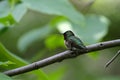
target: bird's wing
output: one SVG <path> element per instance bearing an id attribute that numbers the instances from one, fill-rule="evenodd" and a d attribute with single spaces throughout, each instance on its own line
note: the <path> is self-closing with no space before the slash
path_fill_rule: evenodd
<path id="1" fill-rule="evenodd" d="M 71 46 L 79 49 L 83 49 L 86 48 L 81 40 L 77 37 L 72 36 L 70 39 L 71 43 Z"/>

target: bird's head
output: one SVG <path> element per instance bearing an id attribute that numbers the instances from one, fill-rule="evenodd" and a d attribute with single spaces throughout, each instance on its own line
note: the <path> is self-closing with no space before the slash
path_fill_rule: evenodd
<path id="1" fill-rule="evenodd" d="M 71 31 L 70 30 L 66 31 L 64 34 L 63 32 L 64 38 L 65 39 L 66 39 L 72 36 L 74 36 L 74 33 Z"/>

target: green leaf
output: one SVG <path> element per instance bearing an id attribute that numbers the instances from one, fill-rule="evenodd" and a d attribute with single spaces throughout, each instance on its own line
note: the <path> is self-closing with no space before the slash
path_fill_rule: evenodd
<path id="1" fill-rule="evenodd" d="M 16 64 L 13 62 L 9 61 L 1 62 L 0 60 L 0 66 L 7 66 L 12 64 Z"/>
<path id="2" fill-rule="evenodd" d="M 34 71 L 34 72 L 37 76 L 37 80 L 49 80 L 48 75 L 47 75 L 42 71 L 39 69 L 37 70 Z"/>
<path id="3" fill-rule="evenodd" d="M 7 0 L 3 1 L 1 1 L 0 4 L 0 23 L 4 24 L 5 26 L 9 26 L 15 23 L 15 21 L 11 14 L 11 11 L 9 3 Z"/>
<path id="4" fill-rule="evenodd" d="M 1 22 L 5 25 L 6 23 L 7 25 L 9 20 L 9 23 L 14 24 L 17 20 L 18 23 L 27 11 L 27 8 L 23 5 L 25 4 L 20 3 L 22 4 L 18 4 L 16 5 L 14 4 L 18 2 L 18 0 L 17 1 L 13 0 L 7 1 L 9 0 L 5 0 L 5 1 L 0 2 L 0 9 L 1 7 L 0 12 L 0 22 Z M 11 3 L 11 8 L 10 6 Z M 9 3 L 10 1 L 10 5 Z M 15 19 L 15 20 L 14 21 L 14 19 Z"/>
<path id="5" fill-rule="evenodd" d="M 18 42 L 18 47 L 20 51 L 24 51 L 34 42 L 38 40 L 40 40 L 46 37 L 51 31 L 51 27 L 47 26 L 45 26 L 45 27 L 32 30 L 28 32 L 22 36 L 20 38 Z"/>
<path id="6" fill-rule="evenodd" d="M 14 68 L 22 66 L 27 64 L 27 62 L 13 54 L 6 49 L 5 48 L 0 42 L 0 61 L 7 61 L 8 60 L 13 62 L 14 63 L 16 64 L 12 66 L 8 66 L 11 68 Z"/>
<path id="7" fill-rule="evenodd" d="M 57 69 L 58 70 L 52 71 L 50 74 L 49 72 L 49 76 L 48 76 L 50 80 L 62 80 L 63 77 L 66 70 L 65 71 L 65 67 L 61 67 Z"/>
<path id="8" fill-rule="evenodd" d="M 88 15 L 87 17 L 86 15 L 86 25 L 84 26 L 79 26 L 75 24 L 74 23 L 73 27 L 74 25 L 73 30 L 86 44 L 92 44 L 98 42 L 107 34 L 109 22 L 107 18 L 103 16 L 92 15 Z"/>
<path id="9" fill-rule="evenodd" d="M 70 0 L 52 0 L 48 1 L 44 0 L 22 0 L 25 5 L 29 8 L 40 12 L 49 14 L 53 15 L 57 15 L 64 16 L 71 20 L 73 22 L 77 24 L 83 25 L 84 23 L 84 18 L 82 14 L 78 12 L 77 11 L 69 1 Z"/>
<path id="10" fill-rule="evenodd" d="M 21 2 L 20 0 L 8 0 L 12 10 L 15 6 L 17 4 Z"/>
<path id="11" fill-rule="evenodd" d="M 51 21 L 51 25 L 57 27 L 58 30 L 62 33 L 63 33 L 67 30 L 72 30 L 73 28 L 70 21 L 67 21 L 69 20 L 62 16 L 58 16 L 56 17 Z"/>
<path id="12" fill-rule="evenodd" d="M 99 52 L 92 52 L 88 54 L 87 54 L 90 58 L 95 59 L 97 59 L 99 56 Z"/>
<path id="13" fill-rule="evenodd" d="M 13 11 L 12 10 L 12 14 L 15 20 L 18 22 L 20 21 L 27 11 L 27 9 L 24 4 L 21 3 L 21 4 L 16 5 Z"/>
<path id="14" fill-rule="evenodd" d="M 58 48 L 59 47 L 63 47 L 64 45 L 63 46 L 64 43 L 62 35 L 53 35 L 49 36 L 45 41 L 45 45 L 46 43 L 47 48 L 52 49 L 52 50 Z"/>
<path id="15" fill-rule="evenodd" d="M 12 25 L 16 22 L 10 13 L 9 15 L 8 15 L 5 17 L 0 18 L 0 23 L 1 23 L 5 26 L 10 26 Z"/>
<path id="16" fill-rule="evenodd" d="M 0 80 L 14 80 L 8 76 L 4 74 L 0 73 Z"/>
<path id="17" fill-rule="evenodd" d="M 12 63 L 16 63 L 15 64 L 8 67 L 10 69 L 11 68 L 15 68 L 26 65 L 29 63 L 25 61 L 19 57 L 13 54 L 6 49 L 5 48 L 0 42 L 0 61 L 7 61 L 8 60 L 14 62 Z M 47 77 L 47 75 L 43 72 L 40 70 L 36 70 L 31 72 L 33 73 L 40 76 L 37 77 L 41 76 L 42 78 L 42 80 L 48 80 Z M 7 62 L 9 64 L 12 62 Z M 4 68 L 6 68 L 5 66 Z M 1 79 L 0 78 L 0 80 L 1 80 Z"/>
<path id="18" fill-rule="evenodd" d="M 3 0 L 5 1 L 1 1 L 0 4 L 0 18 L 3 17 L 5 17 L 9 15 L 10 10 L 10 6 L 7 0 Z"/>

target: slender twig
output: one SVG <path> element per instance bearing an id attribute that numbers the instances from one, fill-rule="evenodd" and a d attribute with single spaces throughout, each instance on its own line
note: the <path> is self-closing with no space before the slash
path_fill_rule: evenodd
<path id="1" fill-rule="evenodd" d="M 112 58 L 112 59 L 107 62 L 105 66 L 106 69 L 116 58 L 120 55 L 120 49 Z"/>
<path id="2" fill-rule="evenodd" d="M 35 62 L 25 66 L 21 67 L 11 70 L 6 71 L 3 73 L 9 76 L 13 76 L 27 72 L 41 68 L 54 63 L 56 62 L 60 62 L 65 59 L 72 58 L 76 57 L 76 56 L 84 54 L 89 52 L 101 50 L 108 48 L 115 47 L 116 46 L 120 46 L 120 39 L 115 40 L 109 41 L 108 41 L 95 44 L 87 46 L 87 51 L 83 51 L 79 53 L 81 54 L 75 55 L 74 56 L 74 52 L 69 50 L 67 50 L 65 51 L 52 56 L 42 60 Z"/>

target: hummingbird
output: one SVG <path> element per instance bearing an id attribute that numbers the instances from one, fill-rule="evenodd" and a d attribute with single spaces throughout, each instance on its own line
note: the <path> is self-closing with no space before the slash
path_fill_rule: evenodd
<path id="1" fill-rule="evenodd" d="M 69 30 L 64 33 L 63 34 L 65 42 L 66 47 L 71 50 L 73 51 L 78 50 L 86 50 L 86 47 L 80 39 L 81 38 L 76 37 L 74 33 L 71 31 Z"/>

